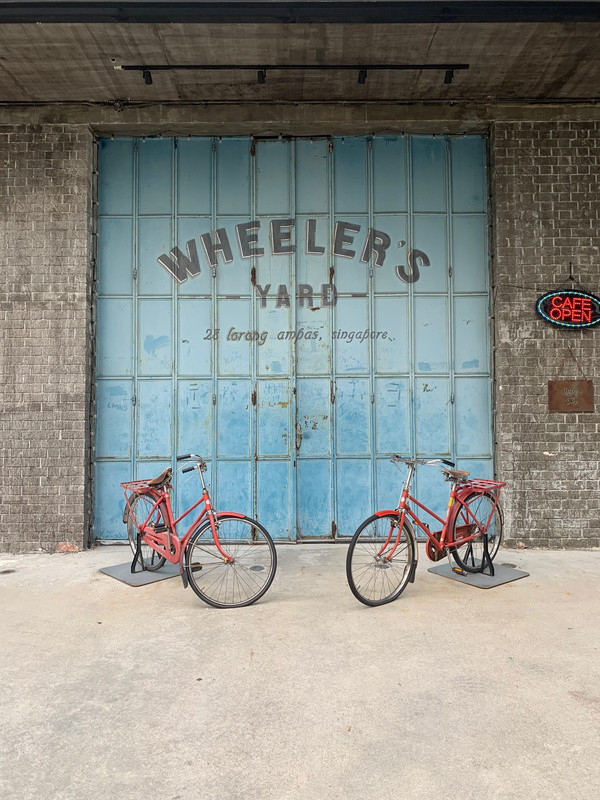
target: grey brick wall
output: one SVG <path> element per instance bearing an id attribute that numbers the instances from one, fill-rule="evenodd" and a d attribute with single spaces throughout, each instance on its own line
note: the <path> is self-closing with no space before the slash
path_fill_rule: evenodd
<path id="1" fill-rule="evenodd" d="M 21 125 L 0 128 L 0 230 L 2 238 L 0 284 L 0 484 L 3 489 L 0 510 L 0 551 L 27 552 L 39 549 L 53 551 L 61 540 L 84 547 L 88 524 L 89 494 L 89 455 L 90 295 L 93 138 L 87 127 Z"/>
<path id="2" fill-rule="evenodd" d="M 496 458 L 498 475 L 509 482 L 505 493 L 506 543 L 562 548 L 599 547 L 600 539 L 600 327 L 580 332 L 554 328 L 535 316 L 535 298 L 564 284 L 570 289 L 569 262 L 573 263 L 573 275 L 587 290 L 600 295 L 600 123 L 577 122 L 543 123 L 495 123 L 491 139 L 491 184 L 494 225 L 492 237 L 496 396 Z M 570 346 L 588 378 L 594 381 L 596 413 L 548 413 L 547 382 L 553 378 Z M 581 377 L 576 364 L 569 355 L 560 376 L 566 379 Z"/>

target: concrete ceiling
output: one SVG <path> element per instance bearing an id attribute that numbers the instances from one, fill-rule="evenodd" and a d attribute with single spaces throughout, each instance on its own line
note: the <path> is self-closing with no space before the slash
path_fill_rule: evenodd
<path id="1" fill-rule="evenodd" d="M 597 21 L 525 22 L 314 23 L 170 22 L 14 22 L 0 25 L 0 104 L 79 102 L 152 104 L 164 102 L 310 102 L 419 101 L 430 102 L 497 101 L 595 101 L 600 99 L 600 16 Z M 469 69 L 456 71 L 451 84 L 444 83 L 445 70 L 369 71 L 365 84 L 359 84 L 357 71 L 315 70 L 278 70 L 276 65 L 428 65 L 469 64 Z M 178 65 L 248 65 L 269 67 L 264 84 L 258 83 L 256 69 L 152 71 L 152 85 L 145 84 L 141 71 L 116 70 L 119 65 Z"/>

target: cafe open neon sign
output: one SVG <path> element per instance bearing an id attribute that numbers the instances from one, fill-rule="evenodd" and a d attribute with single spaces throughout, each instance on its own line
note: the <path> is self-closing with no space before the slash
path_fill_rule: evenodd
<path id="1" fill-rule="evenodd" d="M 586 292 L 571 290 L 573 291 L 556 291 L 547 293 L 538 299 L 536 308 L 539 315 L 548 322 L 559 327 L 574 328 L 584 328 L 593 326 L 600 323 L 600 298 Z"/>

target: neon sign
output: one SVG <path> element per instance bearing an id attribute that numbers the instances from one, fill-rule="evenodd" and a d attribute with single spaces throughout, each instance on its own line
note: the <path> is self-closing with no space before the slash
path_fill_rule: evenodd
<path id="1" fill-rule="evenodd" d="M 581 328 L 590 327 L 600 323 L 600 298 L 585 292 L 571 290 L 573 291 L 558 291 L 550 292 L 538 298 L 536 308 L 539 315 L 548 322 L 559 327 L 574 328 Z"/>

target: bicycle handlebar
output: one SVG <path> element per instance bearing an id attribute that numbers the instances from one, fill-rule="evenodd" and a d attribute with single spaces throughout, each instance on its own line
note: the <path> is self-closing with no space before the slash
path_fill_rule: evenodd
<path id="1" fill-rule="evenodd" d="M 192 459 L 196 461 L 199 468 L 203 472 L 207 471 L 207 467 L 206 463 L 202 457 L 196 454 L 190 453 L 176 456 L 176 461 L 180 461 Z M 182 470 L 182 472 L 187 472 L 192 470 L 197 467 L 190 467 Z"/>

